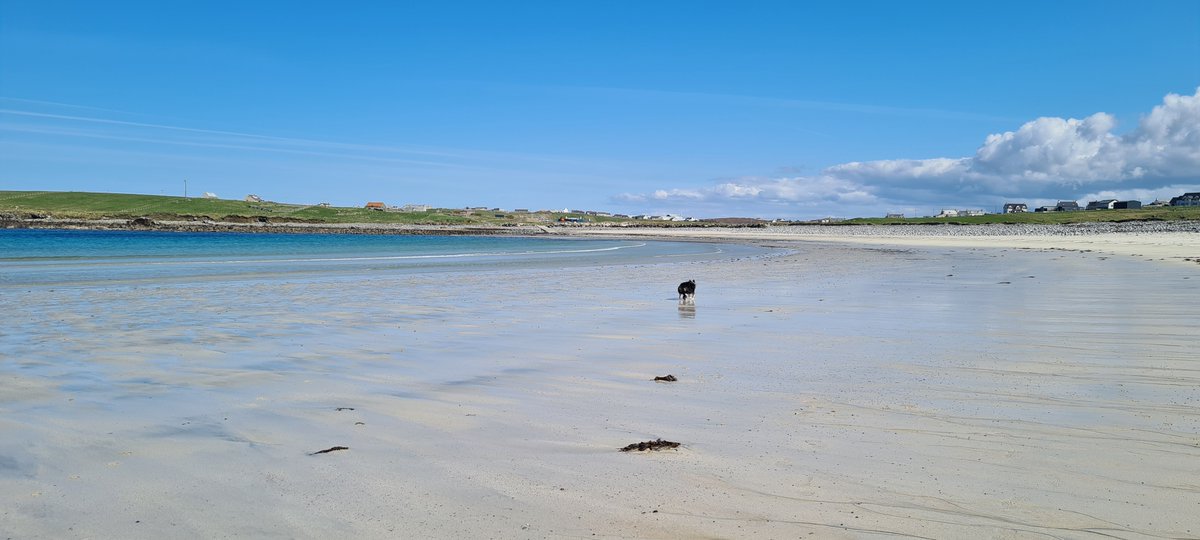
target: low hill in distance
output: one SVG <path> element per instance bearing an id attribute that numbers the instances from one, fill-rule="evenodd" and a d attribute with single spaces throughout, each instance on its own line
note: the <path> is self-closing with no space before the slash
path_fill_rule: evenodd
<path id="1" fill-rule="evenodd" d="M 552 223 L 563 217 L 585 218 L 592 222 L 621 220 L 570 213 L 518 213 L 483 210 L 433 209 L 423 212 L 406 212 L 350 207 L 287 204 L 283 203 L 151 195 L 75 192 L 21 191 L 0 191 L 0 215 L 5 214 L 17 219 L 36 219 L 40 217 L 87 220 L 148 218 L 158 221 L 188 221 L 298 223 L 324 223 L 329 224 L 362 223 L 440 225 L 502 225 L 508 223 Z"/>
<path id="2" fill-rule="evenodd" d="M 52 218 L 79 220 L 130 219 L 144 217 L 159 221 L 181 221 L 241 223 L 262 222 L 269 223 L 463 225 L 501 226 L 527 224 L 556 224 L 563 218 L 575 218 L 594 224 L 621 224 L 664 227 L 730 226 L 735 227 L 762 227 L 770 222 L 752 218 L 721 218 L 689 222 L 674 222 L 554 212 L 513 212 L 435 208 L 425 212 L 407 212 L 350 207 L 339 207 L 169 196 L 103 193 L 34 191 L 0 191 L 0 221 Z M 1200 220 L 1200 207 L 1160 207 L 1139 209 L 1005 214 L 944 218 L 860 218 L 831 222 L 829 226 L 868 224 L 925 225 L 930 224 L 1059 224 L 1097 222 Z M 800 225 L 808 222 L 774 222 L 778 225 Z"/>

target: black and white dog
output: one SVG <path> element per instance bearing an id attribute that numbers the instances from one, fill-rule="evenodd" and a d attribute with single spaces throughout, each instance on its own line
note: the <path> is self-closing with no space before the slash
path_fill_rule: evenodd
<path id="1" fill-rule="evenodd" d="M 694 300 L 696 287 L 696 283 L 695 280 L 690 280 L 680 284 L 677 289 L 678 294 L 681 301 Z"/>

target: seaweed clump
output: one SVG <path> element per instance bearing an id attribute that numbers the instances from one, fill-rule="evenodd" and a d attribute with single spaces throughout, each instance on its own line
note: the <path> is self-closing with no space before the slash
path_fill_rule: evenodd
<path id="1" fill-rule="evenodd" d="M 640 451 L 654 450 L 655 451 L 667 448 L 675 448 L 680 447 L 681 443 L 664 440 L 660 438 L 653 441 L 647 441 L 630 444 L 620 449 L 621 452 Z"/>

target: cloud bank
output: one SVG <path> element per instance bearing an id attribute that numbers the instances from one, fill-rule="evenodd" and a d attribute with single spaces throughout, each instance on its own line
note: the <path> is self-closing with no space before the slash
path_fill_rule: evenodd
<path id="1" fill-rule="evenodd" d="M 1200 188 L 1200 88 L 1192 95 L 1169 94 L 1127 134 L 1115 135 L 1116 119 L 1103 111 L 1082 119 L 1046 117 L 1027 122 L 1015 131 L 989 135 L 971 157 L 866 161 L 833 165 L 815 175 L 778 178 L 741 178 L 698 189 L 664 189 L 645 194 L 620 194 L 616 200 L 640 205 L 707 204 L 709 208 L 758 209 L 769 211 L 791 210 L 794 215 L 815 208 L 827 209 L 824 213 L 932 208 L 959 205 L 990 207 L 1015 198 L 1032 202 L 1062 198 L 1126 195 L 1130 198 L 1149 199 Z"/>

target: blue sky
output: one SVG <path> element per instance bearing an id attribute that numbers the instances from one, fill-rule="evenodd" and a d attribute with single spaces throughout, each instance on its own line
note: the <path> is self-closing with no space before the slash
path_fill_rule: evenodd
<path id="1" fill-rule="evenodd" d="M 1200 2 L 851 2 L 810 5 L 799 2 L 462 2 L 458 3 L 172 2 L 0 2 L 0 188 L 181 194 L 184 178 L 193 193 L 210 191 L 228 199 L 255 193 L 276 201 L 360 205 L 368 200 L 456 207 L 586 208 L 631 213 L 812 218 L 904 212 L 915 216 L 947 208 L 995 208 L 1007 201 L 1030 202 L 1108 196 L 1149 200 L 1200 187 Z"/>

